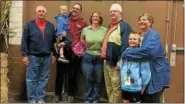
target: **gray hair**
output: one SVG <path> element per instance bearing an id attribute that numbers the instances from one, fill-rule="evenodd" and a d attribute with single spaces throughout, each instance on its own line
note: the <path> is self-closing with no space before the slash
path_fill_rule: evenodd
<path id="1" fill-rule="evenodd" d="M 41 6 L 43 8 L 46 13 L 47 13 L 47 11 L 46 7 L 42 5 L 38 5 L 36 8 L 36 12 L 38 12 L 38 10 Z"/>

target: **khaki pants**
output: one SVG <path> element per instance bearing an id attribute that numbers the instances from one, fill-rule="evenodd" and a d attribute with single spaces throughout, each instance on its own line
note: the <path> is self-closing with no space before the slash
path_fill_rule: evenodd
<path id="1" fill-rule="evenodd" d="M 109 101 L 109 103 L 120 103 L 122 102 L 121 97 L 120 81 L 120 72 L 114 69 L 112 69 L 114 68 L 106 64 L 106 61 L 104 61 L 104 75 L 106 88 L 107 94 Z"/>

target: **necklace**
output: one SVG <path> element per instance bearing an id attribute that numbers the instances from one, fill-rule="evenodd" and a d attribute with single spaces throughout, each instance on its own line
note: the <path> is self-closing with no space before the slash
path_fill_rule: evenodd
<path id="1" fill-rule="evenodd" d="M 132 72 L 131 73 L 130 67 L 131 69 L 132 62 L 128 62 L 128 60 L 126 61 L 127 63 L 127 76 L 130 76 Z"/>

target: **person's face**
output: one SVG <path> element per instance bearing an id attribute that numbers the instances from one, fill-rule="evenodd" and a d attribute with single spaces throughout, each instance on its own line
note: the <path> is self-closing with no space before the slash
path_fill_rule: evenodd
<path id="1" fill-rule="evenodd" d="M 94 14 L 93 12 L 92 19 L 92 24 L 99 24 L 100 18 L 99 13 L 95 12 Z"/>
<path id="2" fill-rule="evenodd" d="M 81 9 L 80 5 L 75 4 L 72 8 L 72 11 L 76 11 L 77 13 L 77 15 L 79 15 L 81 11 Z"/>
<path id="3" fill-rule="evenodd" d="M 38 8 L 37 6 L 36 17 L 39 19 L 44 19 L 46 15 L 46 9 L 44 7 L 40 6 Z"/>
<path id="4" fill-rule="evenodd" d="M 65 16 L 66 15 L 68 10 L 67 7 L 61 7 L 61 10 L 60 8 L 61 15 Z"/>
<path id="5" fill-rule="evenodd" d="M 135 47 L 139 46 L 140 42 L 140 38 L 139 34 L 130 34 L 129 37 L 129 46 L 131 47 Z"/>
<path id="6" fill-rule="evenodd" d="M 109 12 L 110 18 L 112 21 L 117 21 L 120 15 L 120 12 L 117 10 L 112 10 Z"/>
<path id="7" fill-rule="evenodd" d="M 147 16 L 143 16 L 139 18 L 138 23 L 139 27 L 141 30 L 145 30 L 149 29 L 151 25 L 150 21 L 149 21 Z"/>

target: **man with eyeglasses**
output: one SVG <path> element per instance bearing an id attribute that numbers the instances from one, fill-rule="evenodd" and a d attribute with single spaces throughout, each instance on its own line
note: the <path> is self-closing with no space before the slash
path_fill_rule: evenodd
<path id="1" fill-rule="evenodd" d="M 82 11 L 82 5 L 80 3 L 76 3 L 72 6 L 71 15 L 71 16 L 69 20 L 69 25 L 70 31 L 72 34 L 72 43 L 71 47 L 76 43 L 79 41 L 80 41 L 81 33 L 82 30 L 85 26 L 86 28 L 86 23 L 83 17 L 80 16 L 80 15 Z M 68 96 L 69 94 L 68 100 L 69 102 L 73 102 L 74 100 L 74 95 L 76 91 L 77 87 L 77 72 L 80 72 L 81 68 L 81 57 L 78 56 L 74 54 L 75 53 L 71 50 L 69 54 L 70 54 L 71 58 L 71 60 L 69 64 L 68 75 Z"/>
<path id="2" fill-rule="evenodd" d="M 44 103 L 45 89 L 47 82 L 48 82 L 50 69 L 51 61 L 53 64 L 56 60 L 54 56 L 56 53 L 54 49 L 53 45 L 55 41 L 55 29 L 53 24 L 45 19 L 45 18 L 47 11 L 45 7 L 41 5 L 40 5 L 36 7 L 36 19 L 31 20 L 25 25 L 22 38 L 21 45 L 21 51 L 23 58 L 23 62 L 27 65 L 26 72 L 26 77 L 27 93 L 28 101 L 31 103 Z"/>
<path id="3" fill-rule="evenodd" d="M 105 35 L 102 47 L 102 51 L 101 56 L 105 61 L 104 62 L 104 74 L 106 89 L 109 101 L 109 103 L 121 103 L 121 96 L 120 81 L 119 62 L 121 54 L 128 46 L 128 36 L 132 30 L 132 29 L 129 24 L 122 20 L 122 7 L 118 4 L 112 4 L 112 5 L 109 11 L 110 19 L 110 24 L 108 28 L 107 34 Z"/>
<path id="4" fill-rule="evenodd" d="M 59 68 L 60 66 L 62 71 L 59 71 L 62 73 L 57 73 L 55 86 L 55 93 L 57 94 L 61 94 L 62 90 L 62 85 L 63 81 L 61 80 L 63 76 L 64 72 L 66 75 L 66 71 L 68 71 L 67 74 L 67 76 L 65 80 L 67 82 L 65 86 L 65 92 L 67 93 L 68 97 L 67 96 L 68 103 L 70 103 L 74 102 L 74 95 L 76 91 L 77 87 L 77 82 L 76 84 L 77 78 L 77 71 L 78 73 L 81 69 L 81 57 L 76 56 L 72 50 L 72 46 L 79 41 L 80 41 L 81 33 L 82 29 L 86 26 L 85 20 L 80 15 L 82 11 L 82 5 L 78 3 L 75 3 L 70 11 L 69 24 L 69 30 L 72 36 L 72 42 L 71 46 L 66 46 L 65 49 L 66 58 L 69 59 L 69 63 L 64 65 L 64 64 L 58 66 Z M 61 95 L 58 97 L 59 96 L 55 96 L 55 102 L 59 102 L 62 96 Z M 63 97 L 65 98 L 64 95 Z"/>

